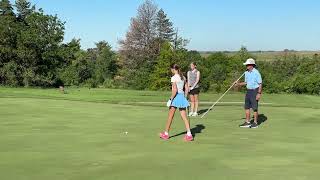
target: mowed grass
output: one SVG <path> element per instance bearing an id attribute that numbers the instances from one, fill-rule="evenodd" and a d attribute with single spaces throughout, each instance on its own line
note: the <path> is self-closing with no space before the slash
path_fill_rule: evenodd
<path id="1" fill-rule="evenodd" d="M 149 92 L 97 89 L 70 89 L 67 94 L 61 94 L 56 90 L 0 88 L 0 176 L 4 180 L 101 180 L 128 179 L 132 180 L 149 179 L 173 179 L 177 180 L 184 179 L 255 180 L 285 179 L 296 180 L 302 180 L 319 179 L 320 158 L 319 154 L 320 144 L 320 134 L 319 130 L 320 122 L 320 96 L 292 95 L 264 95 L 263 101 L 270 104 L 262 105 L 260 111 L 264 120 L 259 129 L 241 129 L 237 127 L 244 119 L 242 104 L 226 104 L 217 106 L 205 119 L 192 118 L 191 122 L 195 135 L 195 141 L 190 143 L 183 142 L 181 133 L 185 131 L 182 122 L 177 114 L 172 129 L 171 135 L 179 135 L 167 141 L 162 141 L 158 138 L 158 134 L 164 127 L 167 113 L 167 109 L 161 104 L 145 104 L 136 102 L 150 102 L 157 101 L 161 102 L 167 100 L 168 92 Z M 225 101 L 236 102 L 243 100 L 243 94 L 235 93 L 226 96 Z M 213 101 L 220 95 L 212 94 L 203 94 L 203 100 Z M 209 105 L 202 105 L 202 109 L 206 109 Z"/>

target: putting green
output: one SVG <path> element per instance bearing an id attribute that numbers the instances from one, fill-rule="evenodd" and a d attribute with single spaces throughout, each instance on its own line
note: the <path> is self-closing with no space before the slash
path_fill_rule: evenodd
<path id="1" fill-rule="evenodd" d="M 44 90 L 16 89 L 1 89 L 2 93 L 0 100 L 0 165 L 1 179 L 8 180 L 55 180 L 59 179 L 82 180 L 128 179 L 132 180 L 149 179 L 203 179 L 215 179 L 224 180 L 231 179 L 262 180 L 279 179 L 302 180 L 319 179 L 320 157 L 318 152 L 320 148 L 319 118 L 320 114 L 319 107 L 320 97 L 304 96 L 269 95 L 263 100 L 280 106 L 268 105 L 261 107 L 262 118 L 263 122 L 259 129 L 241 129 L 237 127 L 243 120 L 243 113 L 242 106 L 238 104 L 232 105 L 217 106 L 205 119 L 191 118 L 191 125 L 196 134 L 194 142 L 188 143 L 182 142 L 184 128 L 179 116 L 176 116 L 172 129 L 171 135 L 179 135 L 167 141 L 162 141 L 158 138 L 158 134 L 164 126 L 167 112 L 165 107 L 115 104 L 109 102 L 107 97 L 100 98 L 109 103 L 100 103 L 97 93 L 106 94 L 115 99 L 116 94 L 111 90 L 95 90 L 91 92 L 94 98 L 90 99 L 90 94 L 72 93 L 65 95 L 56 94 L 56 90 Z M 135 91 L 128 91 L 127 98 L 123 97 L 123 102 L 134 99 L 139 100 L 156 100 L 152 98 L 145 98 Z M 283 101 L 292 102 L 299 102 L 297 107 L 278 105 Z M 242 94 L 235 94 L 225 98 L 229 100 L 242 100 Z M 156 97 L 158 92 L 148 92 L 150 96 L 154 96 L 160 101 L 166 93 L 162 93 L 160 97 Z M 208 94 L 203 97 L 212 97 Z M 303 101 L 298 101 L 300 97 Z"/>

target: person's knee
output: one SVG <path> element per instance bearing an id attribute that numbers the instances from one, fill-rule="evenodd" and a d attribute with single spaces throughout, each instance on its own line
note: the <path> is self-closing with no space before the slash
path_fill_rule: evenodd
<path id="1" fill-rule="evenodd" d="M 175 111 L 177 108 L 173 106 L 170 106 L 169 109 L 171 111 Z"/>
<path id="2" fill-rule="evenodd" d="M 255 102 L 254 101 L 252 109 L 255 113 L 258 112 L 258 104 Z"/>

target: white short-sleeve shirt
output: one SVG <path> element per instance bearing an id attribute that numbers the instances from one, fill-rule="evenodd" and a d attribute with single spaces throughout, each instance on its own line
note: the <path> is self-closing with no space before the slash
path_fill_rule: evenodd
<path id="1" fill-rule="evenodd" d="M 178 93 L 184 93 L 183 88 L 184 88 L 184 84 L 185 84 L 184 80 L 181 79 L 180 75 L 177 74 L 171 77 L 171 83 L 176 83 L 178 91 Z"/>

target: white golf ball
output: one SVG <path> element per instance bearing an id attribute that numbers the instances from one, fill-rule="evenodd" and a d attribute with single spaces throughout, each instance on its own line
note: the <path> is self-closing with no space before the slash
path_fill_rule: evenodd
<path id="1" fill-rule="evenodd" d="M 125 134 L 128 134 L 128 132 L 125 132 Z"/>

